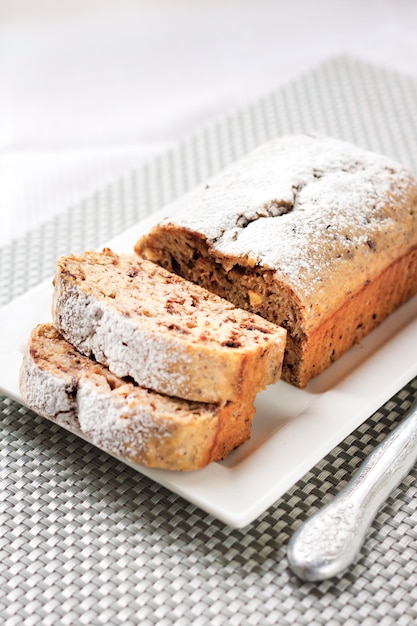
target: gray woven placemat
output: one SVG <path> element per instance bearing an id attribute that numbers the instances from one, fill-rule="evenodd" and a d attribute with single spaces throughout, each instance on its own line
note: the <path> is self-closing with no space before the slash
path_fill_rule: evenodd
<path id="1" fill-rule="evenodd" d="M 333 451 L 255 522 L 243 530 L 230 529 L 184 500 L 4 396 L 0 396 L 0 621 L 8 626 L 47 624 L 200 625 L 286 624 L 309 625 L 405 625 L 417 623 L 416 470 L 398 488 L 378 515 L 360 559 L 345 576 L 318 584 L 302 583 L 286 567 L 286 544 L 297 525 L 340 489 L 361 461 L 397 423 L 417 392 L 415 379 Z M 252 105 L 189 138 L 172 151 L 142 167 L 0 251 L 0 304 L 6 303 L 53 273 L 57 256 L 97 246 L 204 179 L 267 138 L 289 132 L 318 130 L 391 155 L 417 171 L 417 80 L 346 58 L 334 59 Z"/>

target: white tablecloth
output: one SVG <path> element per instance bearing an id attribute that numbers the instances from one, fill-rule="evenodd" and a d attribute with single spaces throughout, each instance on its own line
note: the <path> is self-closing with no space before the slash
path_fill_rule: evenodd
<path id="1" fill-rule="evenodd" d="M 165 150 L 190 133 L 268 92 L 333 55 L 347 54 L 417 76 L 417 2 L 412 0 L 153 0 L 0 0 L 0 246 L 10 242 L 148 158 Z"/>

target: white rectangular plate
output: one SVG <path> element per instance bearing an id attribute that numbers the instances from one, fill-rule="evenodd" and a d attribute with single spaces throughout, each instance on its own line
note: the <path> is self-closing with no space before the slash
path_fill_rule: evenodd
<path id="1" fill-rule="evenodd" d="M 360 346 L 355 347 L 302 391 L 282 382 L 272 386 L 259 395 L 251 440 L 232 453 L 224 462 L 212 464 L 203 470 L 184 473 L 148 469 L 122 459 L 128 465 L 166 487 L 232 527 L 243 527 L 251 522 L 271 505 L 322 458 L 417 374 L 417 359 L 415 353 L 417 334 L 417 298 L 414 298 L 369 335 Z M 50 279 L 0 309 L 0 390 L 23 404 L 18 385 L 18 375 L 25 344 L 32 328 L 38 323 L 49 321 L 52 284 Z M 165 210 L 152 216 L 106 244 L 117 252 L 130 252 L 140 234 L 146 232 L 152 223 L 164 216 Z"/>

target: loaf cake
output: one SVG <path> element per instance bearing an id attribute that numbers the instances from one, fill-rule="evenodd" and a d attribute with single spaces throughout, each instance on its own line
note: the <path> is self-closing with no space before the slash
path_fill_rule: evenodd
<path id="1" fill-rule="evenodd" d="M 81 256 L 62 257 L 57 264 L 52 311 L 53 324 L 69 342 L 85 355 L 108 367 L 112 373 L 120 377 L 131 377 L 137 384 L 164 394 L 194 401 L 213 403 L 241 402 L 252 401 L 260 389 L 280 379 L 286 336 L 286 331 L 254 314 L 236 308 L 233 304 L 134 254 L 117 255 L 106 248 L 103 252 L 88 252 Z"/>
<path id="2" fill-rule="evenodd" d="M 170 397 L 139 387 L 132 382 L 116 377 L 106 368 L 79 353 L 58 332 L 52 325 L 38 325 L 31 333 L 20 372 L 20 386 L 24 401 L 34 411 L 76 432 L 85 433 L 95 445 L 112 454 L 130 459 L 134 462 L 150 467 L 174 470 L 191 470 L 203 467 L 210 462 L 222 459 L 232 450 L 248 439 L 255 410 L 252 398 L 239 403 L 228 402 L 222 405 L 193 402 Z"/>
<path id="3" fill-rule="evenodd" d="M 334 139 L 312 135 L 297 135 L 279 138 L 262 146 L 208 183 L 172 205 L 161 222 L 139 240 L 135 248 L 137 253 L 229 300 L 237 306 L 254 312 L 289 331 L 282 378 L 292 384 L 303 387 L 381 322 L 394 310 L 417 292 L 417 183 L 413 176 L 401 165 L 387 158 Z"/>

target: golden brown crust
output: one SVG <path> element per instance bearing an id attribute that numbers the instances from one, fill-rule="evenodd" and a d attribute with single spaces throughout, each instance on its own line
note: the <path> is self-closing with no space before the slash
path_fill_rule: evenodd
<path id="1" fill-rule="evenodd" d="M 302 365 L 295 381 L 296 386 L 304 387 L 311 378 L 319 374 L 340 357 L 353 345 L 357 343 L 389 316 L 394 311 L 417 293 L 417 247 L 391 264 L 388 268 L 372 281 L 350 297 L 334 314 L 326 319 L 308 338 L 299 357 Z M 287 356 L 285 368 L 287 379 L 292 383 L 292 375 Z"/>

